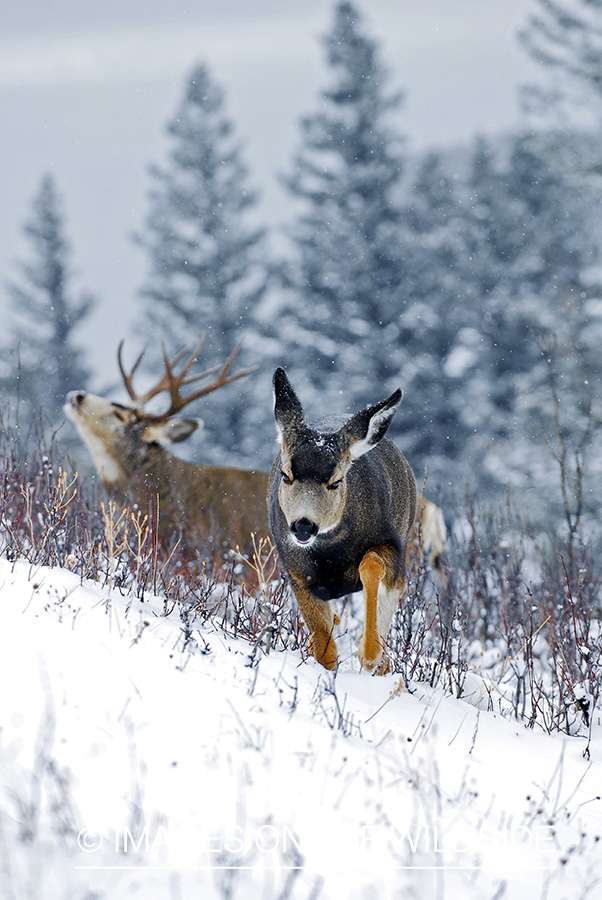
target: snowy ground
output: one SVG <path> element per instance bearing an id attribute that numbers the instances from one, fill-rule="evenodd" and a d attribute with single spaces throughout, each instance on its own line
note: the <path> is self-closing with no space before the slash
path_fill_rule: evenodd
<path id="1" fill-rule="evenodd" d="M 186 641 L 177 609 L 166 614 L 162 600 L 139 601 L 61 570 L 0 561 L 0 895 L 2 899 L 100 898 L 286 900 L 398 899 L 602 898 L 602 727 L 596 710 L 590 760 L 583 759 L 584 740 L 526 730 L 522 723 L 487 711 L 485 684 L 476 671 L 470 678 L 473 694 L 460 701 L 420 683 L 403 692 L 396 676 L 377 678 L 359 672 L 351 647 L 342 646 L 343 663 L 336 678 L 293 652 L 273 652 L 251 665 L 250 644 L 200 624 Z"/>

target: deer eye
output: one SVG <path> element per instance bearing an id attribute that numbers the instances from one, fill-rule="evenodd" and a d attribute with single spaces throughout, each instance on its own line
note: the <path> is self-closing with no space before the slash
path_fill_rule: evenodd
<path id="1" fill-rule="evenodd" d="M 113 410 L 113 415 L 118 419 L 123 422 L 127 421 L 128 417 L 131 413 L 131 409 L 127 407 L 122 404 L 113 402 L 111 405 Z"/>
<path id="2" fill-rule="evenodd" d="M 293 480 L 293 479 L 288 476 L 285 472 L 281 470 L 281 473 L 282 479 L 286 485 L 291 485 Z"/>
<path id="3" fill-rule="evenodd" d="M 327 486 L 328 490 L 337 490 L 340 486 L 343 480 L 344 479 L 338 479 Z"/>

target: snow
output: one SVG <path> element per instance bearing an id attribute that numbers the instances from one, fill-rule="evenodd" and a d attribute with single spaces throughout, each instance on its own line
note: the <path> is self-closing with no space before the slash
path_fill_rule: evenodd
<path id="1" fill-rule="evenodd" d="M 602 898 L 600 714 L 594 713 L 590 760 L 583 758 L 584 739 L 533 731 L 491 709 L 490 690 L 482 667 L 469 672 L 464 700 L 417 682 L 406 692 L 398 676 L 372 677 L 358 671 L 354 647 L 339 643 L 343 661 L 336 678 L 294 650 L 251 657 L 251 645 L 208 624 L 194 623 L 192 640 L 186 636 L 179 613 L 156 596 L 141 600 L 65 571 L 0 560 L 0 667 L 0 898 L 146 898 L 282 898 L 350 900 L 369 898 L 499 898 Z"/>

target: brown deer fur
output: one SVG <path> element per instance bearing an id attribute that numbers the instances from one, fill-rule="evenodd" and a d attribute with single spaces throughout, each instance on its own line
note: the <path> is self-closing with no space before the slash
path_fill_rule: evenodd
<path id="1" fill-rule="evenodd" d="M 265 501 L 268 473 L 229 467 L 207 466 L 184 461 L 175 456 L 164 446 L 183 441 L 201 424 L 199 420 L 176 417 L 175 413 L 190 403 L 248 374 L 251 369 L 228 374 L 241 346 L 237 347 L 222 367 L 212 368 L 191 377 L 188 373 L 203 347 L 203 338 L 195 350 L 187 358 L 176 375 L 175 368 L 185 355 L 185 350 L 169 362 L 164 352 L 165 371 L 154 386 L 141 397 L 133 388 L 133 376 L 142 358 L 141 354 L 129 374 L 124 370 L 120 346 L 118 356 L 119 367 L 132 404 L 125 406 L 82 391 L 74 391 L 68 395 L 65 413 L 74 424 L 91 454 L 98 472 L 107 491 L 122 503 L 158 511 L 160 537 L 168 544 L 181 539 L 189 553 L 194 554 L 201 548 L 220 559 L 227 550 L 239 547 L 244 553 L 252 550 L 252 532 L 259 539 L 269 534 Z M 164 413 L 151 413 L 145 407 L 148 400 L 166 391 L 171 399 L 169 407 Z M 212 380 L 190 394 L 182 397 L 181 388 L 194 382 L 203 381 L 212 376 Z"/>

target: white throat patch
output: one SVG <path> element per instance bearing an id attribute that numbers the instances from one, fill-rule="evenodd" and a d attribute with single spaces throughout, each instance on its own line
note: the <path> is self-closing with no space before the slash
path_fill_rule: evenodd
<path id="1" fill-rule="evenodd" d="M 89 433 L 85 433 L 79 432 L 92 457 L 95 466 L 105 486 L 115 486 L 123 477 L 123 473 L 115 461 L 107 452 L 101 440 L 94 435 Z"/>

